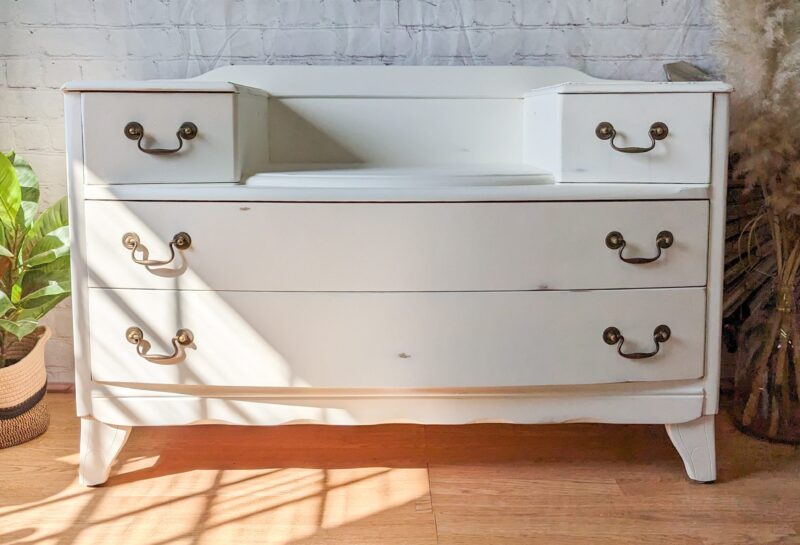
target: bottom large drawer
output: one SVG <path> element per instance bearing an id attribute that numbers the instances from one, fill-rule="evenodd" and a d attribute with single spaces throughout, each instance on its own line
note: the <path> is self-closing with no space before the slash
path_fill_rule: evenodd
<path id="1" fill-rule="evenodd" d="M 90 288 L 90 325 L 92 376 L 95 381 L 147 384 L 282 387 L 355 388 L 424 388 L 562 385 L 701 378 L 704 367 L 705 291 L 701 288 L 564 292 L 323 293 L 114 290 Z M 668 340 L 654 341 L 654 330 L 664 324 L 671 330 Z M 610 327 L 618 328 L 619 336 L 604 332 Z"/>

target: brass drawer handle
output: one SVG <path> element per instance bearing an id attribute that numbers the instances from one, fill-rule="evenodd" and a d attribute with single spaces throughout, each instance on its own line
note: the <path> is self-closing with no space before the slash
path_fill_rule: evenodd
<path id="1" fill-rule="evenodd" d="M 610 345 L 618 345 L 617 351 L 620 356 L 629 359 L 643 359 L 653 357 L 659 352 L 661 343 L 667 342 L 671 336 L 671 331 L 669 327 L 663 324 L 656 327 L 653 333 L 653 339 L 655 343 L 655 350 L 651 352 L 625 353 L 622 350 L 625 339 L 618 328 L 612 326 L 605 329 L 603 333 L 603 340 Z"/>
<path id="2" fill-rule="evenodd" d="M 619 250 L 619 256 L 622 261 L 632 264 L 644 264 L 653 262 L 659 259 L 662 254 L 662 250 L 671 247 L 674 242 L 674 235 L 669 231 L 665 230 L 658 233 L 656 240 L 656 244 L 657 252 L 655 256 L 651 258 L 633 257 L 626 257 L 622 255 L 626 245 L 626 242 L 622 234 L 617 231 L 613 231 L 607 234 L 605 241 L 607 248 L 614 250 Z"/>
<path id="3" fill-rule="evenodd" d="M 651 125 L 648 132 L 651 142 L 650 147 L 617 147 L 614 141 L 617 134 L 616 130 L 612 124 L 604 121 L 598 124 L 595 132 L 597 137 L 601 140 L 610 140 L 611 147 L 616 151 L 624 153 L 645 153 L 654 149 L 657 141 L 665 139 L 669 135 L 669 130 L 666 124 L 662 122 L 656 122 Z"/>
<path id="4" fill-rule="evenodd" d="M 190 346 L 194 340 L 193 333 L 187 329 L 179 329 L 171 340 L 174 350 L 172 354 L 168 355 L 154 355 L 148 354 L 151 345 L 148 341 L 144 339 L 143 332 L 139 327 L 133 326 L 126 329 L 126 339 L 132 344 L 136 345 L 137 354 L 141 357 L 153 363 L 171 363 L 184 358 L 185 354 L 185 347 Z"/>
<path id="5" fill-rule="evenodd" d="M 142 141 L 145 135 L 143 126 L 139 122 L 132 121 L 127 124 L 124 129 L 125 136 L 129 139 L 137 141 L 137 145 L 139 150 L 145 153 L 155 155 L 165 155 L 175 153 L 181 150 L 185 140 L 192 140 L 198 135 L 198 127 L 193 122 L 184 122 L 180 127 L 176 134 L 178 139 L 178 147 L 173 149 L 157 148 L 143 148 Z"/>
<path id="6" fill-rule="evenodd" d="M 140 238 L 136 233 L 130 232 L 123 235 L 122 242 L 124 247 L 131 251 L 131 258 L 136 263 L 147 267 L 168 265 L 175 257 L 175 249 L 182 250 L 188 249 L 191 245 L 191 238 L 188 233 L 182 232 L 175 234 L 172 240 L 169 244 L 170 252 L 170 257 L 165 260 L 155 260 L 147 259 L 147 250 L 141 244 Z M 144 257 L 140 259 L 136 257 L 136 251 L 142 251 Z"/>

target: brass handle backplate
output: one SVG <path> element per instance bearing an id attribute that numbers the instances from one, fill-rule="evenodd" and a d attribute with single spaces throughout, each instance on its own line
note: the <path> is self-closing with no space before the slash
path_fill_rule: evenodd
<path id="1" fill-rule="evenodd" d="M 598 124 L 595 131 L 597 137 L 601 140 L 610 140 L 611 147 L 616 151 L 624 153 L 645 153 L 651 151 L 655 148 L 656 142 L 664 139 L 669 135 L 669 130 L 666 124 L 662 122 L 656 122 L 651 125 L 648 132 L 651 142 L 650 147 L 618 147 L 615 143 L 615 139 L 617 132 L 613 125 L 609 122 L 604 121 Z"/>
<path id="2" fill-rule="evenodd" d="M 655 343 L 655 350 L 651 352 L 646 352 L 624 353 L 622 350 L 625 339 L 618 328 L 612 326 L 605 329 L 603 333 L 603 339 L 606 344 L 613 345 L 617 345 L 617 351 L 620 356 L 629 359 L 643 359 L 653 357 L 659 352 L 661 343 L 664 343 L 670 339 L 671 335 L 671 331 L 669 327 L 663 324 L 656 327 L 653 333 L 653 339 Z"/>
<path id="3" fill-rule="evenodd" d="M 615 250 L 619 250 L 619 256 L 622 261 L 632 264 L 644 264 L 654 262 L 660 258 L 663 250 L 672 246 L 674 242 L 674 235 L 669 231 L 665 230 L 658 233 L 656 240 L 656 244 L 657 252 L 655 256 L 650 258 L 634 257 L 627 257 L 623 256 L 623 252 L 626 246 L 626 242 L 622 234 L 617 231 L 613 231 L 607 234 L 605 241 L 606 246 L 610 249 Z"/>
<path id="4" fill-rule="evenodd" d="M 168 265 L 176 257 L 175 249 L 182 250 L 188 249 L 191 245 L 191 238 L 188 233 L 182 232 L 176 233 L 169 244 L 170 254 L 169 258 L 165 260 L 152 260 L 145 257 L 141 259 L 136 257 L 136 252 L 143 249 L 140 238 L 136 233 L 128 232 L 123 235 L 122 239 L 122 243 L 124 247 L 131 251 L 131 259 L 136 263 L 147 267 Z"/>
<path id="5" fill-rule="evenodd" d="M 185 352 L 185 347 L 190 346 L 194 340 L 193 333 L 188 329 L 179 329 L 171 340 L 174 350 L 172 354 L 166 355 L 159 355 L 147 354 L 151 346 L 148 341 L 144 339 L 143 331 L 139 327 L 133 326 L 126 329 L 126 339 L 132 344 L 136 345 L 137 354 L 141 357 L 153 363 L 158 363 L 162 364 L 175 362 L 183 359 Z"/>
<path id="6" fill-rule="evenodd" d="M 164 155 L 176 153 L 181 150 L 185 140 L 192 140 L 198 135 L 198 127 L 193 122 L 184 122 L 180 127 L 176 133 L 178 140 L 178 144 L 177 148 L 168 149 L 162 148 L 143 148 L 142 143 L 145 136 L 144 127 L 138 122 L 132 121 L 127 124 L 124 129 L 125 136 L 129 139 L 137 141 L 137 145 L 139 150 L 145 153 L 155 155 Z"/>

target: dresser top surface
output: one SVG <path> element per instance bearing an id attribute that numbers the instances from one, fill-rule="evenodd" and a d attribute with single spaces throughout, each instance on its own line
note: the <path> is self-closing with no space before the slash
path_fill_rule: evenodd
<path id="1" fill-rule="evenodd" d="M 499 66 L 317 66 L 270 65 L 266 66 L 230 66 L 218 68 L 195 78 L 179 80 L 119 81 L 75 81 L 66 83 L 62 88 L 65 92 L 220 92 L 234 93 L 246 87 L 278 97 L 474 98 L 521 98 L 530 92 L 554 92 L 560 94 L 593 93 L 690 92 L 729 92 L 730 86 L 721 82 L 641 82 L 597 79 L 572 68 L 560 67 Z"/>

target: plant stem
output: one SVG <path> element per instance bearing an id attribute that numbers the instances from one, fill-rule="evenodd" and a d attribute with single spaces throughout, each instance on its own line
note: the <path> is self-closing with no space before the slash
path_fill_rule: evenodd
<path id="1" fill-rule="evenodd" d="M 782 318 L 779 312 L 771 321 L 768 329 L 768 333 L 764 340 L 763 348 L 757 361 L 754 367 L 753 378 L 753 383 L 751 392 L 742 415 L 742 425 L 749 426 L 756 414 L 759 399 L 762 391 L 766 385 L 768 377 L 768 364 L 776 336 L 779 329 Z"/>

